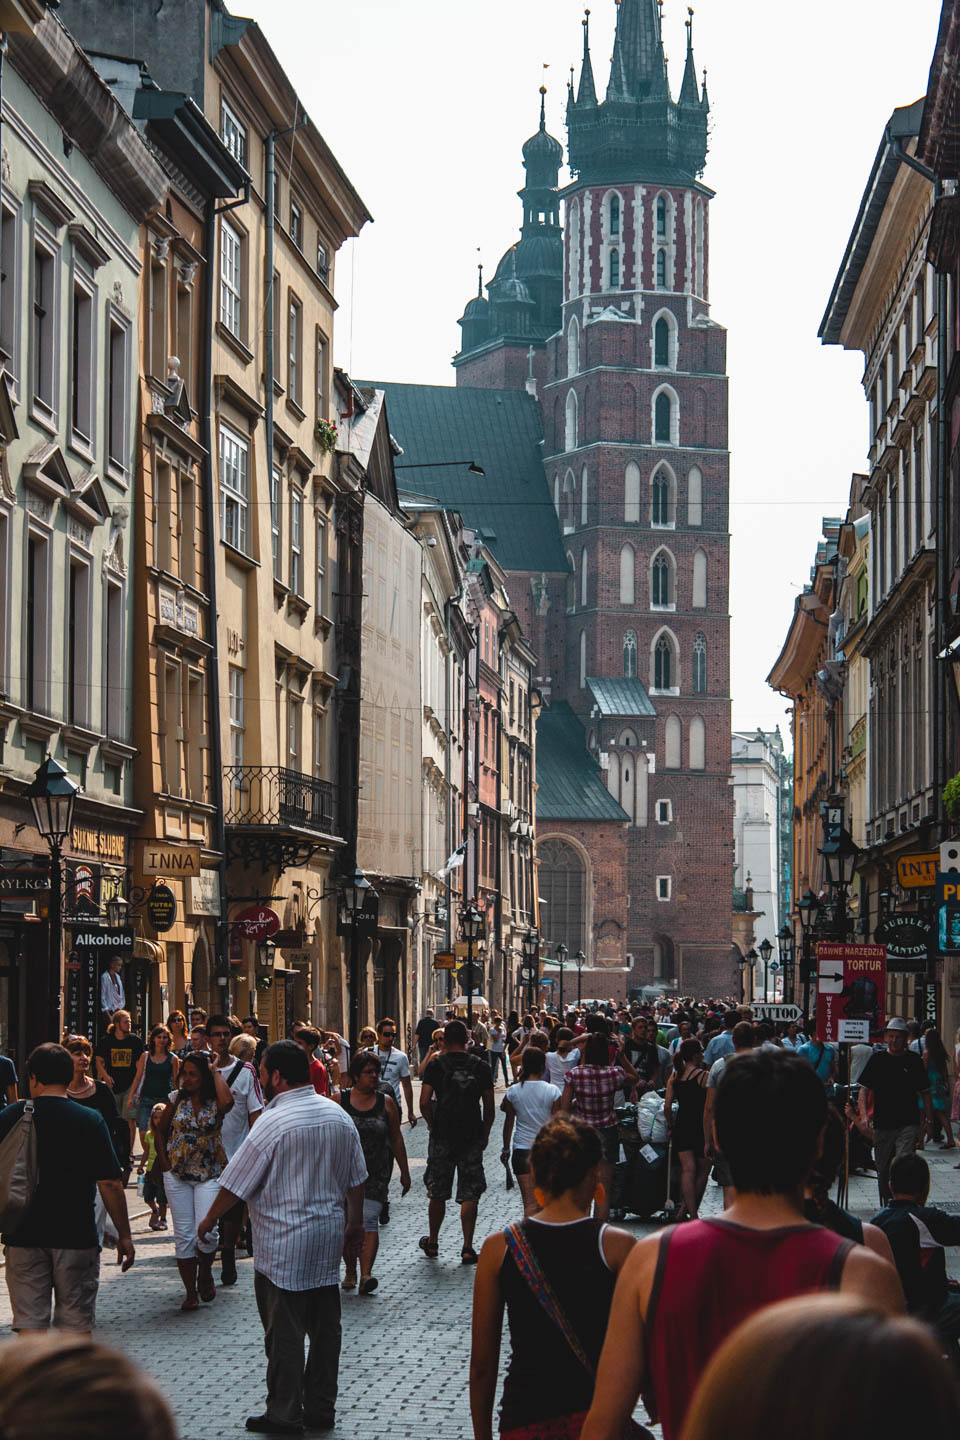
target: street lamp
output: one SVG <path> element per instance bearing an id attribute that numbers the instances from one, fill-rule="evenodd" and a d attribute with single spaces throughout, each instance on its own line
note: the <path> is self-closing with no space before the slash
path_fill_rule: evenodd
<path id="1" fill-rule="evenodd" d="M 350 948 L 348 979 L 349 1020 L 348 1024 L 351 1053 L 355 1054 L 358 1047 L 360 1024 L 360 971 L 359 948 L 361 921 L 365 912 L 370 911 L 375 915 L 378 894 L 360 868 L 355 865 L 353 874 L 344 876 L 340 884 L 341 910 L 341 928 L 349 928 Z"/>
<path id="2" fill-rule="evenodd" d="M 770 959 L 772 953 L 773 947 L 768 937 L 764 937 L 759 946 L 759 953 L 763 962 L 764 970 L 764 1002 L 769 1001 L 768 986 L 768 982 Z"/>
<path id="3" fill-rule="evenodd" d="M 579 1010 L 582 1003 L 582 972 L 586 959 L 585 952 L 581 949 L 576 953 L 575 958 L 578 974 L 577 997 L 577 1005 Z"/>
<path id="4" fill-rule="evenodd" d="M 837 839 L 825 843 L 819 852 L 823 857 L 828 885 L 840 891 L 843 896 L 852 883 L 860 851 L 847 830 L 842 829 Z"/>
<path id="5" fill-rule="evenodd" d="M 770 965 L 770 972 L 773 976 L 773 999 L 776 1003 L 776 976 L 782 968 L 778 960 L 773 960 Z"/>
<path id="6" fill-rule="evenodd" d="M 467 988 L 467 1019 L 468 1029 L 472 1034 L 473 1024 L 474 956 L 474 947 L 484 934 L 484 917 L 475 904 L 472 903 L 461 912 L 461 928 L 468 947 Z"/>
<path id="7" fill-rule="evenodd" d="M 563 985 L 564 967 L 568 951 L 566 946 L 562 942 L 557 945 L 555 953 L 559 970 L 559 1012 L 562 1017 L 563 1011 Z"/>
<path id="8" fill-rule="evenodd" d="M 777 935 L 778 948 L 784 975 L 784 999 L 792 1002 L 794 998 L 793 935 L 789 926 L 785 923 Z M 787 995 L 787 983 L 789 979 L 791 992 Z"/>
<path id="9" fill-rule="evenodd" d="M 115 930 L 123 927 L 126 923 L 130 908 L 128 900 L 116 892 L 106 903 L 105 908 L 107 917 L 108 927 Z"/>
<path id="10" fill-rule="evenodd" d="M 522 944 L 523 960 L 528 976 L 528 1006 L 532 1006 L 535 998 L 535 988 L 540 956 L 540 938 L 539 933 L 536 929 L 532 929 L 523 937 Z"/>
<path id="11" fill-rule="evenodd" d="M 48 923 L 48 984 L 49 1034 L 54 1041 L 60 1040 L 62 933 L 62 848 L 71 829 L 75 803 L 79 789 L 60 764 L 48 755 L 40 764 L 33 781 L 25 793 L 30 800 L 37 829 L 49 847 L 51 863 L 50 893 Z"/>
<path id="12" fill-rule="evenodd" d="M 797 905 L 797 909 L 801 924 L 803 949 L 802 953 L 803 965 L 803 1017 L 805 1022 L 809 1022 L 809 1008 L 811 977 L 811 950 L 812 940 L 820 910 L 820 903 L 816 895 L 809 888 Z"/>

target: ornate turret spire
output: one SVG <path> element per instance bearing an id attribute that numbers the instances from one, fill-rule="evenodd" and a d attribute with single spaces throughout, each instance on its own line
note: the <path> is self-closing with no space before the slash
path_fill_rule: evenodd
<path id="1" fill-rule="evenodd" d="M 703 76 L 701 102 L 701 107 L 705 112 L 709 112 L 709 104 L 707 86 L 707 71 L 704 67 Z"/>
<path id="2" fill-rule="evenodd" d="M 607 92 L 607 100 L 638 100 L 663 86 L 664 68 L 661 32 L 657 0 L 617 0 L 618 10 L 616 34 L 610 79 Z"/>
<path id="3" fill-rule="evenodd" d="M 597 96 L 589 45 L 589 22 L 590 10 L 586 9 L 583 23 L 583 60 L 579 91 L 576 104 L 580 107 L 595 107 L 597 103 Z"/>
<path id="4" fill-rule="evenodd" d="M 688 7 L 688 18 L 686 22 L 687 36 L 687 46 L 685 68 L 679 99 L 679 105 L 700 105 L 700 95 L 694 58 L 692 34 L 694 10 Z"/>

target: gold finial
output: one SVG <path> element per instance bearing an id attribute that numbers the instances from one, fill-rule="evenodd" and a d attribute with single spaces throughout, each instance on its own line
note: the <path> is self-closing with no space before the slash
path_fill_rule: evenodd
<path id="1" fill-rule="evenodd" d="M 544 96 L 547 94 L 547 88 L 545 85 L 541 85 L 539 93 Z"/>

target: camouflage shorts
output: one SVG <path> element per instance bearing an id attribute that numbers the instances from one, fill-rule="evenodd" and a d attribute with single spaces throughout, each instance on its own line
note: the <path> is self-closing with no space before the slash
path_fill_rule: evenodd
<path id="1" fill-rule="evenodd" d="M 454 1153 L 442 1143 L 431 1137 L 424 1181 L 430 1200 L 446 1201 L 451 1198 L 455 1171 L 457 1176 L 456 1204 L 478 1201 L 486 1188 L 482 1145 L 478 1142 L 459 1154 Z"/>

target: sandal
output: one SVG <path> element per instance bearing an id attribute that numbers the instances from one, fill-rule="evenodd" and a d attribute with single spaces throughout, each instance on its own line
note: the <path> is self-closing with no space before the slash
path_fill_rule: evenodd
<path id="1" fill-rule="evenodd" d="M 431 1241 L 429 1235 L 419 1237 L 418 1246 L 426 1256 L 433 1258 L 437 1257 L 439 1249 L 438 1243 Z"/>
<path id="2" fill-rule="evenodd" d="M 359 1293 L 362 1295 L 370 1295 L 378 1288 L 378 1278 L 372 1275 L 361 1277 L 359 1285 Z"/>
<path id="3" fill-rule="evenodd" d="M 198 1310 L 200 1305 L 199 1297 L 188 1297 L 181 1303 L 180 1310 L 186 1312 Z"/>
<path id="4" fill-rule="evenodd" d="M 198 1291 L 200 1299 L 206 1303 L 210 1303 L 216 1299 L 217 1293 L 216 1284 L 211 1274 L 206 1281 L 200 1280 L 198 1284 Z"/>
<path id="5" fill-rule="evenodd" d="M 341 1283 L 341 1289 L 344 1291 L 353 1291 L 357 1286 L 357 1280 L 355 1275 L 352 1276 L 346 1275 Z"/>
<path id="6" fill-rule="evenodd" d="M 473 1265 L 478 1263 L 478 1255 L 472 1247 L 464 1247 L 461 1251 L 461 1263 L 464 1265 Z"/>

